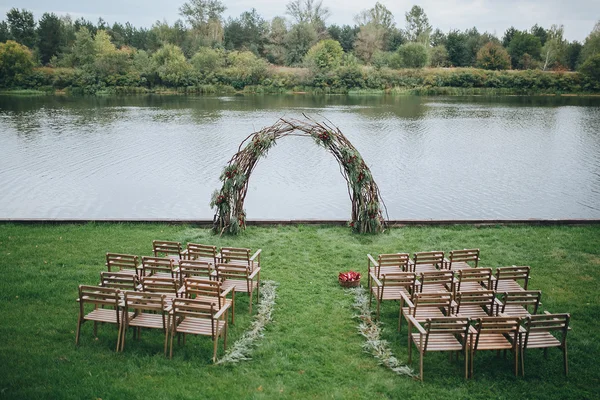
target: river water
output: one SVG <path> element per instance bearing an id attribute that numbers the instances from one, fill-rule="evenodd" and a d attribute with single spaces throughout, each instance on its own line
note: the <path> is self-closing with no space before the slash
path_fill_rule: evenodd
<path id="1" fill-rule="evenodd" d="M 245 137 L 257 130 L 275 123 L 280 117 L 301 118 L 303 113 L 319 120 L 327 120 L 339 127 L 361 153 L 378 184 L 391 219 L 459 219 L 600 218 L 600 98 L 509 97 L 458 97 L 269 95 L 265 96 L 240 96 L 44 97 L 0 96 L 0 218 L 132 219 L 157 218 L 188 219 L 210 219 L 214 215 L 209 206 L 211 193 L 220 187 L 219 174 Z M 350 209 L 347 188 L 334 158 L 308 138 L 286 136 L 258 164 L 250 179 L 246 207 L 248 219 L 349 219 Z"/>

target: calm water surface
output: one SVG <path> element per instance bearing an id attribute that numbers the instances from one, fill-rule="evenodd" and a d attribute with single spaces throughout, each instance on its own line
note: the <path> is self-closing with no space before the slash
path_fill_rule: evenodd
<path id="1" fill-rule="evenodd" d="M 219 174 L 244 138 L 256 130 L 273 124 L 280 117 L 298 118 L 304 113 L 319 119 L 326 118 L 339 127 L 361 153 L 373 172 L 391 219 L 600 218 L 600 99 L 509 97 L 429 97 L 280 95 L 276 96 L 75 98 L 0 96 L 0 218 L 158 218 L 209 219 L 214 215 L 208 204 L 212 192 L 220 187 Z M 246 204 L 248 219 L 349 219 L 350 209 L 347 188 L 334 158 L 307 138 L 289 137 L 280 141 L 258 165 L 251 178 Z"/>

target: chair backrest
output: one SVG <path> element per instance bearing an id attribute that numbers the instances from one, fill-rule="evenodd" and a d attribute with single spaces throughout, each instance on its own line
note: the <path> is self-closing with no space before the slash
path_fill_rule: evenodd
<path id="1" fill-rule="evenodd" d="M 187 298 L 196 298 L 200 297 L 209 298 L 213 298 L 217 300 L 219 309 L 223 304 L 224 300 L 222 294 L 221 282 L 207 279 L 197 278 L 187 278 L 184 282 L 185 294 Z"/>
<path id="2" fill-rule="evenodd" d="M 558 331 L 562 333 L 561 344 L 564 344 L 566 340 L 566 336 L 569 329 L 570 318 L 570 314 L 562 313 L 564 314 L 546 314 L 532 315 L 525 318 L 524 326 L 526 330 L 523 346 L 527 348 L 530 333 Z M 536 345 L 540 345 L 543 343 L 536 343 Z"/>
<path id="3" fill-rule="evenodd" d="M 439 270 L 441 271 L 423 272 L 419 275 L 420 287 L 419 285 L 419 291 L 422 292 L 425 285 L 444 285 L 448 291 L 453 292 L 454 286 L 454 276 L 452 272 L 447 270 Z"/>
<path id="4" fill-rule="evenodd" d="M 183 285 L 185 278 L 196 277 L 201 277 L 210 278 L 211 274 L 214 269 L 213 264 L 205 261 L 193 260 L 179 260 L 179 270 L 180 286 L 184 286 Z"/>
<path id="5" fill-rule="evenodd" d="M 441 334 L 439 333 L 447 334 L 460 335 L 463 344 L 467 344 L 468 333 L 470 322 L 470 318 L 460 317 L 438 317 L 434 318 L 429 318 L 424 322 L 424 327 L 426 334 L 424 349 L 426 352 L 429 341 L 429 336 L 432 334 Z M 443 344 L 440 340 L 436 340 L 432 343 L 438 347 L 443 346 Z"/>
<path id="6" fill-rule="evenodd" d="M 167 317 L 168 313 L 166 295 L 158 293 L 136 292 L 125 292 L 124 299 L 125 310 L 134 310 L 136 314 L 143 313 L 143 312 L 158 313 L 162 314 L 163 328 L 167 328 L 168 319 Z"/>
<path id="7" fill-rule="evenodd" d="M 217 263 L 216 268 L 217 279 L 221 281 L 226 279 L 239 280 L 247 280 L 250 274 L 250 268 L 247 266 L 233 265 L 225 263 Z"/>
<path id="8" fill-rule="evenodd" d="M 216 246 L 208 245 L 193 243 L 187 243 L 187 253 L 188 259 L 193 260 L 199 259 L 205 261 L 212 260 L 213 265 L 218 262 L 217 255 Z"/>
<path id="9" fill-rule="evenodd" d="M 119 300 L 119 296 L 121 292 L 119 289 L 101 287 L 97 286 L 79 285 L 79 303 L 82 314 L 83 314 L 84 304 L 92 304 L 96 307 L 100 306 L 103 307 L 114 307 L 117 323 L 120 321 Z"/>
<path id="10" fill-rule="evenodd" d="M 517 291 L 513 292 L 505 292 L 500 295 L 500 299 L 502 306 L 500 312 L 504 313 L 507 305 L 516 305 L 521 306 L 525 309 L 532 314 L 536 314 L 540 303 L 541 297 L 541 291 Z M 533 311 L 530 311 L 529 307 L 533 307 Z"/>
<path id="11" fill-rule="evenodd" d="M 165 257 L 148 257 L 144 256 L 142 259 L 142 276 L 150 276 L 159 273 L 169 274 L 173 277 L 175 277 L 175 273 L 174 270 L 175 266 L 175 262 L 173 259 Z"/>
<path id="12" fill-rule="evenodd" d="M 174 326 L 174 331 L 177 331 L 177 324 L 181 322 L 185 318 L 189 318 L 209 320 L 211 321 L 211 332 L 205 334 L 214 337 L 216 334 L 215 315 L 218 310 L 216 303 L 212 301 L 183 298 L 177 298 L 173 300 L 173 314 L 175 323 Z"/>
<path id="13" fill-rule="evenodd" d="M 105 271 L 100 273 L 100 285 L 103 287 L 114 288 L 122 290 L 129 290 L 136 291 L 139 284 L 139 279 L 137 275 L 133 275 L 128 273 L 118 272 L 107 272 Z"/>
<path id="14" fill-rule="evenodd" d="M 510 317 L 493 316 L 489 317 L 477 318 L 475 328 L 477 332 L 473 346 L 474 350 L 477 349 L 481 333 L 482 334 L 498 334 L 511 335 L 515 341 L 519 332 L 520 318 L 516 317 Z"/>
<path id="15" fill-rule="evenodd" d="M 143 293 L 153 293 L 174 294 L 176 295 L 179 287 L 177 278 L 160 277 L 150 276 L 145 276 L 140 279 Z"/>
<path id="16" fill-rule="evenodd" d="M 391 273 L 383 274 L 381 279 L 383 288 L 388 287 L 403 287 L 407 289 L 410 293 L 414 293 L 414 289 L 416 280 L 416 274 L 411 272 L 400 272 L 396 273 Z"/>
<path id="17" fill-rule="evenodd" d="M 494 314 L 495 296 L 495 291 L 491 290 L 478 290 L 476 291 L 467 291 L 457 292 L 456 299 L 457 304 L 456 311 L 457 314 L 460 313 L 461 306 L 472 305 L 480 306 L 486 310 L 490 316 Z"/>
<path id="18" fill-rule="evenodd" d="M 413 254 L 413 265 L 412 263 L 413 270 L 419 265 L 436 265 L 440 267 L 443 266 L 444 260 L 444 251 L 430 251 L 428 252 L 417 252 Z"/>
<path id="19" fill-rule="evenodd" d="M 138 256 L 134 255 L 114 253 L 106 253 L 106 266 L 109 271 L 134 270 L 137 274 L 138 260 Z"/>
<path id="20" fill-rule="evenodd" d="M 438 308 L 442 310 L 445 315 L 449 316 L 451 308 L 452 302 L 452 297 L 451 293 L 437 292 L 431 293 L 417 293 L 414 298 L 413 315 L 416 315 L 418 308 Z"/>
<path id="21" fill-rule="evenodd" d="M 250 266 L 250 254 L 251 250 L 248 248 L 222 247 L 221 250 L 221 263 L 233 264 L 242 265 L 246 265 Z"/>
<path id="22" fill-rule="evenodd" d="M 510 267 L 497 267 L 496 273 L 495 290 L 497 290 L 498 283 L 502 280 L 512 280 L 516 281 L 523 280 L 522 286 L 526 291 L 528 287 L 528 283 L 530 276 L 530 266 L 512 266 Z"/>
<path id="23" fill-rule="evenodd" d="M 448 269 L 452 270 L 452 264 L 456 262 L 472 263 L 468 264 L 475 268 L 477 268 L 480 254 L 480 249 L 465 249 L 461 250 L 456 250 L 450 251 L 449 256 L 449 260 Z"/>
<path id="24" fill-rule="evenodd" d="M 389 254 L 379 254 L 377 263 L 378 261 L 379 268 L 386 267 L 398 267 L 404 271 L 408 271 L 408 265 L 410 261 L 409 253 L 393 253 Z M 378 268 L 377 274 L 379 277 L 379 270 Z"/>
<path id="25" fill-rule="evenodd" d="M 492 287 L 492 272 L 491 268 L 471 268 L 467 269 L 463 269 L 458 271 L 458 278 L 455 284 L 455 289 L 457 292 L 462 290 L 461 289 L 462 284 L 468 282 L 481 284 L 482 288 L 491 289 Z"/>
<path id="26" fill-rule="evenodd" d="M 159 257 L 162 255 L 167 256 L 172 255 L 181 258 L 182 246 L 180 242 L 159 240 L 153 240 L 153 253 L 155 257 Z"/>

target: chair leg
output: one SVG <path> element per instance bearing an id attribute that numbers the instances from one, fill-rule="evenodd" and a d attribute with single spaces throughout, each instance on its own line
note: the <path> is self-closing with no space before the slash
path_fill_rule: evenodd
<path id="1" fill-rule="evenodd" d="M 421 347 L 420 352 L 420 379 L 422 383 L 423 381 L 423 363 L 424 353 Z"/>
<path id="2" fill-rule="evenodd" d="M 218 343 L 218 339 L 219 335 L 217 333 L 213 338 L 213 357 L 212 359 L 213 363 L 216 363 L 216 358 Z"/>
<path id="3" fill-rule="evenodd" d="M 518 376 L 519 355 L 519 349 L 517 348 L 518 344 L 518 341 L 516 344 L 515 342 L 515 346 L 513 350 L 515 359 L 515 376 Z"/>
<path id="4" fill-rule="evenodd" d="M 81 313 L 78 320 L 78 324 L 76 332 L 76 345 L 80 344 L 79 343 L 80 337 L 80 329 L 83 322 L 83 320 L 81 317 Z"/>
<path id="5" fill-rule="evenodd" d="M 226 351 L 227 347 L 227 338 L 228 328 L 228 324 L 225 317 L 224 337 L 224 351 Z"/>
<path id="6" fill-rule="evenodd" d="M 412 361 L 412 352 L 411 333 L 411 326 L 409 322 L 408 335 L 408 363 L 409 365 Z"/>
<path id="7" fill-rule="evenodd" d="M 468 354 L 469 352 L 468 347 L 469 347 L 466 343 L 465 345 L 464 353 L 465 363 L 465 379 L 468 379 L 468 364 L 469 366 L 468 359 L 469 359 Z"/>
<path id="8" fill-rule="evenodd" d="M 376 316 L 377 320 L 380 320 L 380 310 L 381 300 L 378 296 L 377 301 L 377 311 Z"/>
<path id="9" fill-rule="evenodd" d="M 173 340 L 176 332 L 175 331 L 175 324 L 174 322 L 171 334 L 170 345 L 170 353 L 169 358 L 172 359 L 173 349 Z"/>
<path id="10" fill-rule="evenodd" d="M 94 337 L 97 337 L 97 323 L 98 325 L 97 321 L 94 321 L 94 325 L 93 330 Z"/>
<path id="11" fill-rule="evenodd" d="M 167 325 L 165 329 L 164 351 L 165 358 L 167 355 L 168 339 L 170 327 L 170 314 L 167 318 Z"/>
<path id="12" fill-rule="evenodd" d="M 249 294 L 250 295 L 249 304 L 249 314 L 252 314 L 252 308 L 253 294 L 253 290 L 251 290 Z"/>
<path id="13" fill-rule="evenodd" d="M 568 374 L 568 360 L 567 343 L 565 339 L 563 347 L 563 359 L 565 376 L 569 375 Z"/>

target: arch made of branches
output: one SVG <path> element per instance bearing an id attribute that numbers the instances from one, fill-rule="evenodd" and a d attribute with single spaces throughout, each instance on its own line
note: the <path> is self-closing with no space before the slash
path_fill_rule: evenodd
<path id="1" fill-rule="evenodd" d="M 357 150 L 338 128 L 328 123 L 320 123 L 304 115 L 304 120 L 290 119 L 280 119 L 274 124 L 250 135 L 242 141 L 237 152 L 228 163 L 219 178 L 223 183 L 221 189 L 214 192 L 211 199 L 210 206 L 215 209 L 213 228 L 215 232 L 237 234 L 246 227 L 246 216 L 244 205 L 250 176 L 260 158 L 265 156 L 278 139 L 288 136 L 298 136 L 309 137 L 335 157 L 339 164 L 341 173 L 347 184 L 352 207 L 349 225 L 356 233 L 382 233 L 387 225 L 387 221 L 383 216 L 384 204 L 370 170 Z"/>

